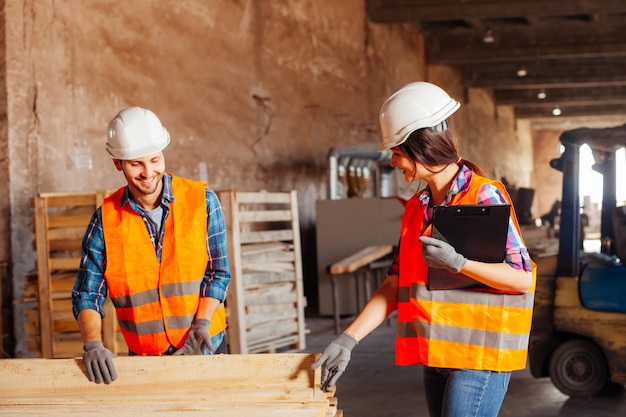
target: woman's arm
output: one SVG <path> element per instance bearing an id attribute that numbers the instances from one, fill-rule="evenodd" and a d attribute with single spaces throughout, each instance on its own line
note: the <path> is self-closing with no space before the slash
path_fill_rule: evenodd
<path id="1" fill-rule="evenodd" d="M 506 263 L 487 263 L 470 260 L 468 260 L 460 271 L 464 274 L 482 283 L 494 288 L 505 291 L 519 292 L 524 293 L 529 291 L 532 285 L 532 273 L 522 269 L 517 269 L 512 267 Z"/>

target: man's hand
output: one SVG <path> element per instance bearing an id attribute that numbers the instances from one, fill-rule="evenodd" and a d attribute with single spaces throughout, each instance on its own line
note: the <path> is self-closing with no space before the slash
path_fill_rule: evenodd
<path id="1" fill-rule="evenodd" d="M 332 390 L 338 380 L 344 372 L 350 360 L 352 350 L 358 343 L 355 338 L 346 333 L 342 333 L 327 346 L 318 360 L 312 365 L 311 369 L 316 369 L 321 365 L 323 365 L 322 369 L 320 389 L 327 392 Z"/>
<path id="2" fill-rule="evenodd" d="M 423 257 L 427 265 L 432 268 L 446 269 L 452 273 L 458 273 L 462 270 L 467 260 L 460 254 L 448 243 L 435 238 L 425 236 L 421 236 L 419 238 L 423 245 Z"/>
<path id="3" fill-rule="evenodd" d="M 208 332 L 208 329 L 210 325 L 210 321 L 206 319 L 195 319 L 188 334 L 188 336 L 183 347 L 174 353 L 174 355 L 200 355 L 205 354 L 205 349 L 209 351 L 211 355 L 216 351 L 211 342 L 211 338 Z"/>
<path id="4" fill-rule="evenodd" d="M 112 360 L 113 356 L 112 352 L 105 348 L 101 341 L 93 341 L 85 344 L 83 358 L 87 371 L 89 381 L 94 381 L 98 384 L 103 383 L 108 384 L 117 379 L 117 374 Z"/>

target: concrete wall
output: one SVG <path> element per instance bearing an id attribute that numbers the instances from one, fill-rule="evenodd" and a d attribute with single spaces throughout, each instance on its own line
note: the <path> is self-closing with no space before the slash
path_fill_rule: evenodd
<path id="1" fill-rule="evenodd" d="M 104 149 L 106 123 L 121 109 L 133 105 L 149 107 L 159 116 L 173 138 L 166 152 L 168 172 L 208 181 L 215 189 L 261 190 L 297 190 L 299 194 L 305 285 L 310 304 L 316 304 L 315 201 L 326 197 L 327 154 L 331 148 L 379 140 L 378 111 L 385 97 L 406 82 L 425 79 L 440 84 L 464 104 L 451 123 L 459 135 L 463 157 L 474 160 L 519 186 L 532 186 L 532 147 L 529 128 L 517 126 L 509 109 L 495 109 L 490 93 L 482 90 L 463 91 L 460 73 L 448 67 L 427 67 L 423 59 L 422 35 L 411 25 L 374 25 L 367 21 L 362 0 L 286 0 L 266 1 L 244 0 L 151 0 L 139 1 L 101 0 L 94 2 L 71 0 L 60 2 L 23 0 L 4 2 L 6 102 L 0 108 L 0 145 L 9 159 L 0 159 L 0 171 L 10 179 L 0 210 L 6 214 L 0 224 L 4 238 L 0 245 L 1 260 L 12 261 L 14 298 L 20 298 L 21 277 L 36 268 L 31 228 L 33 217 L 31 198 L 41 192 L 65 192 L 111 188 L 124 185 Z M 20 331 L 21 312 L 16 310 L 16 332 Z M 27 355 L 18 340 L 16 355 Z"/>

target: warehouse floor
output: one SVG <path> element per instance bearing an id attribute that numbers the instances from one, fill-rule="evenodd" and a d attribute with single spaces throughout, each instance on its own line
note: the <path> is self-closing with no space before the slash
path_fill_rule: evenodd
<path id="1" fill-rule="evenodd" d="M 351 361 L 346 371 L 338 383 L 336 395 L 339 407 L 344 413 L 345 417 L 396 417 L 419 416 L 428 417 L 421 379 L 421 367 L 395 367 L 394 362 L 394 342 L 395 322 L 392 318 L 390 327 L 384 323 L 360 343 L 353 352 Z M 580 417 L 610 417 L 626 415 L 626 389 L 613 386 L 593 398 L 571 398 L 563 394 L 554 387 L 549 378 L 534 379 L 527 370 L 513 373 L 508 393 L 500 413 L 499 417 L 544 417 L 557 416 Z M 307 352 L 321 352 L 324 348 L 335 336 L 332 318 L 313 316 L 306 318 L 306 326 L 310 332 L 307 337 Z M 342 329 L 348 326 L 350 319 L 343 319 Z"/>

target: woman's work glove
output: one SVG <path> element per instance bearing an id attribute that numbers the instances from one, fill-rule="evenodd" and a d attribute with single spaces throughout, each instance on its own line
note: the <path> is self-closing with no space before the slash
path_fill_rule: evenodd
<path id="1" fill-rule="evenodd" d="M 321 365 L 323 365 L 322 369 L 320 389 L 327 392 L 332 390 L 338 380 L 344 372 L 350 360 L 352 349 L 359 343 L 352 336 L 346 333 L 342 333 L 327 346 L 318 360 L 312 365 L 311 369 L 316 369 Z"/>
<path id="2" fill-rule="evenodd" d="M 464 256 L 456 252 L 456 250 L 448 243 L 435 238 L 425 236 L 421 236 L 419 238 L 423 245 L 423 257 L 427 265 L 432 268 L 446 269 L 452 273 L 459 273 L 464 266 L 467 260 Z"/>
<path id="3" fill-rule="evenodd" d="M 211 355 L 216 351 L 211 342 L 211 338 L 208 332 L 208 329 L 210 325 L 210 320 L 206 319 L 196 319 L 192 324 L 185 343 L 182 348 L 175 352 L 174 355 L 200 355 L 205 354 L 205 349 L 208 350 Z"/>
<path id="4" fill-rule="evenodd" d="M 108 384 L 117 379 L 117 374 L 112 360 L 113 356 L 112 352 L 105 347 L 101 341 L 93 341 L 85 344 L 83 348 L 84 348 L 83 360 L 87 371 L 89 381 L 94 381 L 99 384 L 103 382 Z"/>

